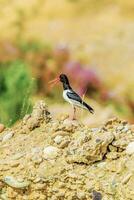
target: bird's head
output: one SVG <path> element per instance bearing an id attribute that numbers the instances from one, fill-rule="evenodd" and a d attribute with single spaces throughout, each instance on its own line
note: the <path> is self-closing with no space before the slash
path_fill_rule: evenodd
<path id="1" fill-rule="evenodd" d="M 59 78 L 60 82 L 64 83 L 69 84 L 69 82 L 67 76 L 64 74 L 60 74 Z"/>
<path id="2" fill-rule="evenodd" d="M 58 84 L 56 83 L 60 82 L 64 83 L 68 85 L 69 83 L 67 76 L 64 74 L 60 74 L 58 77 L 51 81 L 49 83 L 53 85 Z"/>

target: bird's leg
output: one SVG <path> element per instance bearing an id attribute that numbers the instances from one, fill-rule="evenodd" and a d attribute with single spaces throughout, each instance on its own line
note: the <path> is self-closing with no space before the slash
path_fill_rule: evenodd
<path id="1" fill-rule="evenodd" d="M 76 120 L 76 107 L 73 106 L 73 119 Z"/>
<path id="2" fill-rule="evenodd" d="M 73 111 L 73 113 L 70 117 L 71 120 L 76 120 L 75 113 L 76 115 L 76 110 L 75 106 L 72 105 Z"/>

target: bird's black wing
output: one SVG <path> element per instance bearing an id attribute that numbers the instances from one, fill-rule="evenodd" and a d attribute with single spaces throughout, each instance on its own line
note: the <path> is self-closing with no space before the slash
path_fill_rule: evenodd
<path id="1" fill-rule="evenodd" d="M 72 90 L 68 91 L 67 94 L 68 98 L 81 103 L 83 102 L 81 97 L 75 92 Z"/>
<path id="2" fill-rule="evenodd" d="M 93 114 L 94 113 L 94 109 L 82 100 L 82 99 L 77 93 L 72 90 L 68 91 L 67 94 L 68 98 L 74 101 L 75 101 L 80 104 L 87 108 L 89 111 L 89 112 Z"/>

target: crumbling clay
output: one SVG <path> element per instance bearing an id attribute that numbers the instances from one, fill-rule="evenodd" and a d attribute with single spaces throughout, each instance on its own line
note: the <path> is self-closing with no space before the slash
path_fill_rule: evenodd
<path id="1" fill-rule="evenodd" d="M 52 119 L 51 115 L 46 105 L 42 100 L 35 105 L 31 114 L 24 117 L 25 118 L 10 130 L 4 130 L 0 136 L 0 186 L 1 190 L 0 195 L 0 199 L 8 200 L 9 199 L 22 200 L 26 199 L 31 200 L 71 200 L 75 199 L 82 200 L 132 200 L 134 196 L 134 153 L 133 149 L 134 137 L 134 131 L 131 126 L 126 121 L 122 121 L 116 118 L 107 121 L 105 124 L 98 128 L 98 127 L 91 128 L 76 121 L 71 121 L 65 117 L 57 119 Z"/>

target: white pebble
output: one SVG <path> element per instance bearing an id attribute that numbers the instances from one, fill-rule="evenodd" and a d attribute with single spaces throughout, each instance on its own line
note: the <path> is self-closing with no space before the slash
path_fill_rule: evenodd
<path id="1" fill-rule="evenodd" d="M 126 125 L 123 129 L 123 132 L 125 132 L 129 131 L 129 127 L 127 126 Z"/>
<path id="2" fill-rule="evenodd" d="M 124 127 L 121 125 L 117 127 L 117 130 L 121 131 Z"/>
<path id="3" fill-rule="evenodd" d="M 34 147 L 32 150 L 32 154 L 40 153 L 42 150 L 40 147 Z"/>
<path id="4" fill-rule="evenodd" d="M 58 135 L 54 138 L 54 142 L 57 144 L 60 144 L 62 142 L 63 136 L 59 135 Z"/>
<path id="5" fill-rule="evenodd" d="M 130 142 L 126 148 L 126 153 L 130 155 L 134 153 L 134 142 Z"/>
<path id="6" fill-rule="evenodd" d="M 14 133 L 13 131 L 9 131 L 11 132 L 6 132 L 6 133 L 3 137 L 2 142 L 4 142 L 8 140 L 13 137 Z"/>
<path id="7" fill-rule="evenodd" d="M 47 146 L 49 147 L 45 147 L 43 153 L 44 151 L 44 158 L 47 159 L 53 159 L 57 157 L 59 150 L 57 147 L 51 146 Z"/>
<path id="8" fill-rule="evenodd" d="M 95 133 L 100 131 L 100 128 L 92 128 L 91 131 Z"/>
<path id="9" fill-rule="evenodd" d="M 79 192 L 77 192 L 77 196 L 80 200 L 85 199 L 85 193 L 81 191 Z"/>
<path id="10" fill-rule="evenodd" d="M 27 181 L 20 182 L 13 177 L 11 176 L 6 176 L 3 181 L 10 186 L 14 188 L 23 188 L 28 187 L 30 183 Z"/>

